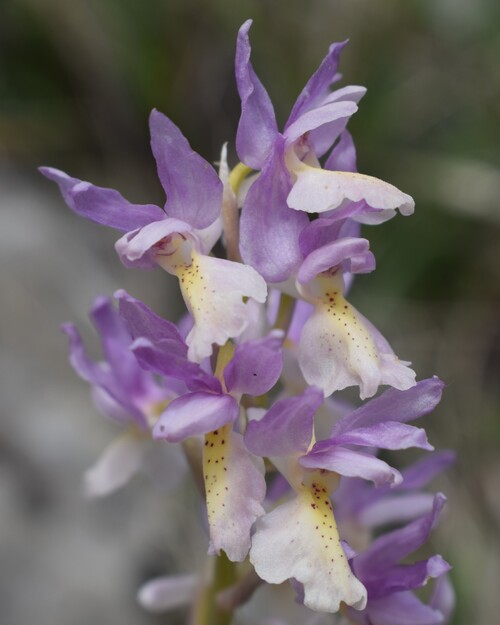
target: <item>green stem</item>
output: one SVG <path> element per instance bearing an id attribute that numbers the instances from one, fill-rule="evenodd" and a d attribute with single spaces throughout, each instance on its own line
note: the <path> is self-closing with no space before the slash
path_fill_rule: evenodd
<path id="1" fill-rule="evenodd" d="M 283 292 L 281 295 L 279 307 L 276 320 L 273 328 L 284 330 L 285 337 L 292 319 L 296 301 L 293 297 Z"/>
<path id="2" fill-rule="evenodd" d="M 217 597 L 220 592 L 234 584 L 236 580 L 236 564 L 228 560 L 227 556 L 223 552 L 218 558 L 210 558 L 211 570 L 210 582 L 202 590 L 195 605 L 189 621 L 189 625 L 230 625 L 233 615 L 232 611 L 227 611 L 220 608 L 217 602 Z"/>

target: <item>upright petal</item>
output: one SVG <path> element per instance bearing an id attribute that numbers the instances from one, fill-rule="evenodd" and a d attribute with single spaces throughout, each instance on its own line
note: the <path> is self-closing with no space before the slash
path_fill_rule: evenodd
<path id="1" fill-rule="evenodd" d="M 322 61 L 319 67 L 311 77 L 297 99 L 293 107 L 285 128 L 287 128 L 297 120 L 302 115 L 309 110 L 319 105 L 326 96 L 331 85 L 341 77 L 337 74 L 340 55 L 344 47 L 348 44 L 347 40 L 343 42 L 331 44 L 327 54 Z"/>
<path id="2" fill-rule="evenodd" d="M 240 224 L 240 248 L 243 259 L 252 266 L 269 282 L 280 282 L 286 280 L 302 261 L 302 257 L 299 245 L 299 235 L 309 222 L 306 215 L 292 210 L 287 206 L 286 199 L 291 187 L 289 174 L 284 162 L 284 139 L 280 136 L 276 141 L 272 153 L 259 177 L 251 186 L 244 201 Z"/>
<path id="3" fill-rule="evenodd" d="M 188 142 L 176 125 L 157 110 L 153 110 L 150 117 L 151 144 L 153 153 L 157 163 L 158 173 L 161 182 L 167 196 L 167 202 L 165 210 L 169 217 L 175 218 L 186 222 L 194 228 L 206 228 L 219 217 L 222 205 L 222 184 L 214 168 L 198 154 L 192 150 Z"/>
<path id="4" fill-rule="evenodd" d="M 248 34 L 253 20 L 247 20 L 240 29 L 238 34 L 235 63 L 236 79 L 238 91 L 241 99 L 241 115 L 237 131 L 236 144 L 238 155 L 241 161 L 254 169 L 261 169 L 270 153 L 274 141 L 278 132 L 274 110 L 270 99 L 263 85 L 254 72 L 250 59 L 251 49 Z"/>
<path id="5" fill-rule="evenodd" d="M 233 357 L 224 370 L 224 378 L 228 392 L 243 393 L 258 396 L 268 392 L 276 383 L 280 377 L 283 366 L 282 346 L 283 332 L 276 331 L 267 337 L 242 343 L 237 346 Z"/>
<path id="6" fill-rule="evenodd" d="M 239 562 L 244 560 L 250 548 L 250 531 L 256 519 L 265 513 L 262 505 L 266 490 L 264 475 L 264 463 L 262 459 L 250 453 L 244 446 L 242 436 L 232 430 L 232 426 L 228 425 L 206 435 L 203 451 L 203 465 L 210 536 L 209 554 L 219 554 L 221 550 L 225 551 L 230 560 Z"/>
<path id="7" fill-rule="evenodd" d="M 245 444 L 255 454 L 268 457 L 281 456 L 306 452 L 310 445 L 313 434 L 313 420 L 316 412 L 323 401 L 323 395 L 319 389 L 312 387 L 307 389 L 300 395 L 279 400 L 270 408 L 262 419 L 249 421 L 245 435 Z"/>
<path id="8" fill-rule="evenodd" d="M 98 297 L 93 304 L 91 315 L 97 330 L 98 330 L 106 359 L 111 367 L 117 382 L 131 398 L 139 399 L 145 395 L 151 386 L 150 377 L 142 370 L 130 348 L 132 340 L 123 320 L 114 306 L 110 298 L 104 297 Z"/>
<path id="9" fill-rule="evenodd" d="M 154 205 L 136 205 L 129 202 L 116 190 L 98 187 L 91 184 L 69 176 L 63 172 L 53 168 L 43 167 L 39 169 L 43 175 L 57 183 L 65 201 L 71 210 L 83 217 L 100 224 L 124 231 L 134 230 L 154 221 L 160 221 L 166 217 L 162 209 Z"/>

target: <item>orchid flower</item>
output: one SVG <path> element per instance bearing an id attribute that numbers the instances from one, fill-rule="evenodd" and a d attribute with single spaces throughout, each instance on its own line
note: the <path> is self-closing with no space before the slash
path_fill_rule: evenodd
<path id="1" fill-rule="evenodd" d="M 443 494 L 437 494 L 434 499 L 432 510 L 404 527 L 383 535 L 373 541 L 368 549 L 352 558 L 351 563 L 356 575 L 363 581 L 368 593 L 368 600 L 365 610 L 360 613 L 350 611 L 349 615 L 352 620 L 362 625 L 369 623 L 376 625 L 437 625 L 444 623 L 444 616 L 440 611 L 423 603 L 411 591 L 425 585 L 430 578 L 439 578 L 450 570 L 450 566 L 441 556 L 436 555 L 412 564 L 399 564 L 399 561 L 415 551 L 424 544 L 437 522 L 446 500 Z"/>
<path id="2" fill-rule="evenodd" d="M 250 551 L 250 559 L 258 575 L 269 583 L 278 584 L 288 579 L 294 579 L 304 585 L 304 604 L 311 609 L 328 612 L 338 612 L 341 601 L 358 609 L 363 609 L 366 602 L 366 592 L 363 586 L 352 573 L 340 540 L 330 499 L 331 492 L 338 486 L 339 476 L 310 463 L 307 469 L 301 465 L 300 460 L 314 442 L 313 422 L 314 414 L 324 400 L 320 390 L 310 386 L 302 395 L 277 401 L 260 420 L 250 420 L 245 435 L 245 444 L 253 453 L 269 457 L 294 489 L 295 495 L 289 502 L 280 505 L 257 521 Z"/>
<path id="3" fill-rule="evenodd" d="M 105 358 L 102 362 L 94 362 L 86 355 L 81 337 L 74 324 L 64 324 L 62 328 L 69 338 L 70 361 L 77 374 L 91 385 L 92 395 L 95 405 L 109 419 L 125 428 L 125 434 L 114 441 L 104 452 L 95 465 L 85 473 L 85 491 L 90 496 L 105 496 L 126 484 L 131 477 L 141 469 L 146 470 L 160 485 L 174 484 L 184 471 L 186 464 L 181 452 L 173 446 L 162 448 L 151 440 L 151 429 L 165 405 L 175 397 L 175 391 L 167 385 L 160 386 L 150 374 L 142 369 L 130 348 L 133 340 L 119 314 L 109 298 L 99 297 L 95 301 L 91 311 L 92 319 L 100 336 Z"/>
<path id="4" fill-rule="evenodd" d="M 180 130 L 166 117 L 154 109 L 150 117 L 151 143 L 157 165 L 159 177 L 168 199 L 164 209 L 157 206 L 131 204 L 116 191 L 99 187 L 81 181 L 53 168 L 41 168 L 42 174 L 57 183 L 68 206 L 79 215 L 96 222 L 126 232 L 116 244 L 116 249 L 124 265 L 145 268 L 161 267 L 178 278 L 184 300 L 194 320 L 194 325 L 187 339 L 190 360 L 199 362 L 212 353 L 212 343 L 223 345 L 228 339 L 239 336 L 248 326 L 250 311 L 244 300 L 248 298 L 264 303 L 267 293 L 266 283 L 253 268 L 231 261 L 207 255 L 221 234 L 222 224 L 220 216 L 223 198 L 223 183 L 211 165 L 193 151 Z"/>
<path id="5" fill-rule="evenodd" d="M 267 92 L 255 73 L 250 60 L 251 51 L 248 34 L 252 22 L 248 19 L 239 30 L 235 65 L 237 85 L 242 104 L 242 110 L 236 141 L 239 158 L 249 167 L 260 171 L 259 178 L 253 183 L 244 202 L 241 221 L 241 249 L 244 260 L 256 268 L 268 282 L 283 282 L 300 263 L 299 235 L 308 222 L 307 213 L 324 213 L 328 211 L 345 209 L 346 204 L 354 203 L 351 213 L 371 213 L 375 224 L 393 215 L 396 208 L 407 215 L 414 211 L 413 199 L 390 184 L 369 176 L 345 170 L 335 171 L 320 166 L 318 159 L 325 154 L 342 134 L 350 117 L 357 109 L 357 103 L 367 90 L 357 86 L 351 86 L 332 92 L 329 87 L 339 78 L 337 71 L 340 54 L 347 42 L 332 44 L 328 53 L 299 96 L 282 133 L 278 129 L 273 107 Z"/>
<path id="6" fill-rule="evenodd" d="M 265 512 L 261 505 L 265 495 L 264 467 L 262 459 L 251 454 L 243 445 L 242 436 L 232 428 L 240 415 L 239 402 L 243 394 L 258 396 L 267 392 L 278 380 L 282 367 L 281 345 L 282 333 L 276 332 L 267 337 L 242 343 L 236 346 L 229 344 L 222 349 L 226 362 L 213 375 L 194 362 L 185 367 L 186 358 L 179 345 L 172 342 L 170 334 L 172 325 L 158 317 L 143 304 L 121 293 L 121 306 L 135 340 L 131 348 L 143 367 L 153 372 L 181 380 L 187 389 L 167 405 L 153 428 L 153 437 L 173 443 L 204 435 L 203 457 L 202 461 L 210 536 L 210 553 L 219 553 L 222 548 L 232 561 L 242 561 L 246 556 L 250 546 L 250 530 L 256 518 Z"/>

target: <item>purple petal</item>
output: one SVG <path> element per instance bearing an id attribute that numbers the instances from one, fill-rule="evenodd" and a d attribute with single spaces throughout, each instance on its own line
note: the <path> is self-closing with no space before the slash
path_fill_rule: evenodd
<path id="1" fill-rule="evenodd" d="M 91 184 L 69 176 L 63 172 L 53 168 L 43 167 L 39 169 L 43 175 L 57 183 L 68 206 L 76 213 L 83 217 L 100 224 L 124 231 L 134 230 L 154 221 L 159 221 L 165 218 L 165 214 L 162 209 L 154 205 L 136 205 L 129 202 L 116 190 L 98 187 Z"/>
<path id="2" fill-rule="evenodd" d="M 370 426 L 352 429 L 330 439 L 331 443 L 338 445 L 358 445 L 392 450 L 407 449 L 411 447 L 417 447 L 431 451 L 433 448 L 428 442 L 425 430 L 402 423 L 391 421 L 387 421 Z"/>
<path id="3" fill-rule="evenodd" d="M 340 136 L 338 143 L 334 147 L 331 153 L 325 163 L 325 169 L 333 171 L 357 172 L 356 155 L 356 151 L 353 139 L 348 131 L 344 130 Z"/>
<path id="4" fill-rule="evenodd" d="M 235 421 L 239 414 L 239 405 L 231 396 L 204 392 L 197 392 L 188 394 L 172 401 L 160 417 L 153 430 L 153 439 L 163 439 L 173 442 L 178 442 L 190 437 L 211 432 L 228 423 Z"/>
<path id="5" fill-rule="evenodd" d="M 204 159 L 191 149 L 190 145 L 175 124 L 157 110 L 153 110 L 150 117 L 151 144 L 153 153 L 157 163 L 158 173 L 161 182 L 167 196 L 167 202 L 165 210 L 169 217 L 176 218 L 189 224 L 194 228 L 206 228 L 215 221 L 221 212 L 222 202 L 222 183 L 213 167 Z"/>
<path id="6" fill-rule="evenodd" d="M 241 161 L 254 169 L 261 169 L 272 149 L 273 143 L 278 133 L 274 110 L 270 99 L 264 87 L 256 75 L 250 61 L 251 48 L 248 35 L 253 20 L 247 20 L 240 29 L 238 34 L 235 63 L 236 79 L 238 91 L 241 99 L 241 115 L 238 127 L 236 141 L 237 152 Z"/>
<path id="7" fill-rule="evenodd" d="M 388 421 L 396 421 L 404 423 L 423 416 L 431 412 L 440 401 L 444 385 L 436 376 L 419 382 L 414 386 L 405 391 L 401 391 L 391 388 L 378 397 L 369 401 L 349 415 L 339 420 L 333 428 L 332 435 L 337 436 L 355 428 L 365 427 Z"/>
<path id="8" fill-rule="evenodd" d="M 349 119 L 358 109 L 357 105 L 353 102 L 347 102 L 333 102 L 328 104 L 311 110 L 303 114 L 292 124 L 287 128 L 284 134 L 288 146 L 306 133 L 313 130 L 318 129 L 327 124 L 329 125 L 329 134 L 328 138 L 329 144 L 326 149 L 344 129 Z"/>
<path id="9" fill-rule="evenodd" d="M 455 606 L 455 593 L 448 575 L 444 575 L 437 580 L 430 602 L 431 607 L 439 610 L 443 614 L 445 623 L 449 623 Z"/>
<path id="10" fill-rule="evenodd" d="M 164 339 L 154 343 L 144 338 L 139 338 L 134 341 L 131 348 L 137 359 L 144 369 L 184 382 L 187 388 L 192 391 L 212 391 L 216 393 L 222 392 L 220 382 L 213 376 L 202 369 L 200 365 L 188 360 L 186 348 L 175 341 Z"/>
<path id="11" fill-rule="evenodd" d="M 302 467 L 309 469 L 325 469 L 349 477 L 359 477 L 373 482 L 377 486 L 387 483 L 396 484 L 402 480 L 400 473 L 383 461 L 370 454 L 360 452 L 333 445 L 319 443 L 314 446 L 313 450 L 299 460 Z"/>
<path id="12" fill-rule="evenodd" d="M 194 241 L 198 240 L 192 230 L 191 226 L 184 222 L 173 218 L 167 218 L 160 221 L 151 223 L 142 228 L 127 233 L 118 240 L 115 244 L 115 248 L 123 264 L 128 267 L 147 268 L 155 268 L 158 264 L 152 251 L 153 246 L 169 235 L 176 233 L 180 233 L 187 234 Z"/>
<path id="13" fill-rule="evenodd" d="M 282 343 L 282 333 L 278 333 L 262 339 L 248 341 L 237 346 L 233 357 L 224 370 L 224 378 L 228 391 L 258 396 L 268 392 L 276 383 L 280 377 L 283 366 Z"/>
<path id="14" fill-rule="evenodd" d="M 313 419 L 316 412 L 323 401 L 323 394 L 316 388 L 310 387 L 300 395 L 279 400 L 274 404 L 261 420 L 249 422 L 245 435 L 245 443 L 249 450 L 257 455 L 270 457 L 275 456 L 284 456 L 295 453 L 307 451 L 310 444 L 313 432 Z"/>
<path id="15" fill-rule="evenodd" d="M 195 595 L 197 587 L 201 583 L 197 575 L 179 575 L 178 576 L 160 577 L 149 581 L 141 587 L 138 593 L 138 603 L 145 609 L 154 613 L 159 613 L 189 605 Z"/>
<path id="16" fill-rule="evenodd" d="M 454 463 L 456 458 L 455 452 L 447 450 L 443 450 L 429 455 L 409 467 L 402 472 L 403 478 L 403 483 L 396 489 L 401 490 L 419 489 L 425 487 L 435 477 Z"/>
<path id="17" fill-rule="evenodd" d="M 322 125 L 310 131 L 307 137 L 308 143 L 313 146 L 313 150 L 317 158 L 321 158 L 331 147 L 336 141 L 343 131 L 350 118 L 345 117 Z M 341 102 L 350 103 L 351 108 L 356 105 L 366 92 L 365 87 L 353 86 L 349 86 L 335 91 L 326 98 L 321 108 L 329 107 L 336 103 L 340 104 Z"/>
<path id="18" fill-rule="evenodd" d="M 145 373 L 140 367 L 130 348 L 132 338 L 127 330 L 124 322 L 110 299 L 105 297 L 98 297 L 94 303 L 91 314 L 95 326 L 99 333 L 106 359 L 110 365 L 117 382 L 131 397 L 140 397 L 147 392 L 147 377 Z"/>
<path id="19" fill-rule="evenodd" d="M 443 617 L 441 613 L 424 604 L 410 591 L 404 591 L 378 600 L 370 601 L 368 610 L 370 621 L 373 625 L 441 625 L 443 622 Z"/>
<path id="20" fill-rule="evenodd" d="M 333 83 L 338 77 L 337 73 L 340 54 L 349 41 L 331 44 L 328 52 L 318 68 L 309 80 L 296 101 L 290 115 L 285 128 L 287 128 L 296 121 L 299 117 L 312 108 L 318 105 L 325 96 Z"/>
<path id="21" fill-rule="evenodd" d="M 430 493 L 423 493 L 390 495 L 382 493 L 380 497 L 367 502 L 366 505 L 362 505 L 360 510 L 356 513 L 356 517 L 360 524 L 372 529 L 388 524 L 405 523 L 409 522 L 427 513 L 432 509 L 434 496 Z M 402 483 L 392 489 L 394 491 L 402 487 Z M 374 491 L 378 494 L 379 491 Z"/>
<path id="22" fill-rule="evenodd" d="M 299 244 L 299 235 L 309 222 L 305 214 L 290 209 L 287 205 L 286 199 L 291 187 L 290 177 L 284 161 L 284 141 L 281 134 L 275 144 L 273 153 L 268 160 L 260 176 L 252 185 L 244 201 L 240 224 L 240 249 L 244 261 L 252 266 L 269 282 L 280 282 L 286 280 L 302 260 Z"/>
<path id="23" fill-rule="evenodd" d="M 451 567 L 441 556 L 436 555 L 428 559 L 420 561 L 409 565 L 404 565 L 388 566 L 386 570 L 372 579 L 367 579 L 363 578 L 363 582 L 367 589 L 370 600 L 378 599 L 399 592 L 419 588 L 425 585 L 430 578 L 438 578 L 448 572 Z"/>
<path id="24" fill-rule="evenodd" d="M 316 249 L 310 253 L 301 265 L 297 275 L 297 280 L 304 285 L 314 279 L 317 275 L 342 263 L 347 260 L 349 266 L 349 270 L 355 273 L 353 269 L 363 268 L 359 258 L 374 258 L 369 249 L 369 243 L 366 239 L 356 238 L 343 238 Z M 356 259 L 354 263 L 349 262 L 351 259 Z"/>
<path id="25" fill-rule="evenodd" d="M 142 302 L 134 298 L 124 290 L 117 290 L 114 295 L 119 302 L 119 313 L 121 317 L 125 322 L 132 338 L 135 339 L 143 337 L 153 342 L 164 340 L 170 340 L 184 346 L 187 353 L 187 347 L 176 326 L 172 323 L 158 316 L 148 307 Z"/>
<path id="26" fill-rule="evenodd" d="M 134 341 L 132 349 L 142 367 L 150 371 L 184 381 L 190 390 L 212 390 L 220 393 L 221 387 L 219 381 L 201 368 L 198 364 L 190 362 L 187 357 L 188 349 L 176 326 L 158 316 L 143 303 L 121 290 L 114 294 L 119 300 L 120 314 L 127 324 Z"/>
<path id="27" fill-rule="evenodd" d="M 446 500 L 445 496 L 439 493 L 435 496 L 432 510 L 426 515 L 414 521 L 402 528 L 383 535 L 378 538 L 370 545 L 369 549 L 358 556 L 355 560 L 355 572 L 363 579 L 369 579 L 381 575 L 389 567 L 412 553 L 424 543 L 437 522 Z"/>

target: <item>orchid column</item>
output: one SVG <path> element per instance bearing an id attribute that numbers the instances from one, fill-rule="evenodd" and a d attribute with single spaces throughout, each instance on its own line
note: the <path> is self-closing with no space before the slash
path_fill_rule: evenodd
<path id="1" fill-rule="evenodd" d="M 297 622 L 307 622 L 309 611 L 338 615 L 338 622 L 387 625 L 404 625 L 432 625 L 446 622 L 453 604 L 445 560 L 437 555 L 413 564 L 398 563 L 424 543 L 441 513 L 446 498 L 421 491 L 432 477 L 451 463 L 453 454 L 435 452 L 403 472 L 377 456 L 380 449 L 398 451 L 413 447 L 428 455 L 433 449 L 424 430 L 408 423 L 429 414 L 439 402 L 444 384 L 436 377 L 416 382 L 416 373 L 395 355 L 385 338 L 346 298 L 355 274 L 373 272 L 376 263 L 367 239 L 360 236 L 360 224 L 378 225 L 397 214 L 412 215 L 413 199 L 389 183 L 357 172 L 354 142 L 346 127 L 366 90 L 356 85 L 331 90 L 339 79 L 338 62 L 345 43 L 334 44 L 297 99 L 283 131 L 279 131 L 270 98 L 250 63 L 249 20 L 239 30 L 236 52 L 236 77 L 242 108 L 235 144 L 241 162 L 230 170 L 224 145 L 217 170 L 194 151 L 174 123 L 156 110 L 150 116 L 151 145 L 167 200 L 164 207 L 132 204 L 117 192 L 79 180 L 53 168 L 41 168 L 42 174 L 57 183 L 69 208 L 79 215 L 122 232 L 115 248 L 125 267 L 160 268 L 177 277 L 187 312 L 177 325 L 162 318 L 143 303 L 121 290 L 116 293 L 117 309 L 110 298 L 98 297 L 91 312 L 103 345 L 104 361 L 89 360 L 76 327 L 66 324 L 71 362 L 77 373 L 91 385 L 94 401 L 103 414 L 127 427 L 125 435 L 103 454 L 86 478 L 88 494 L 101 497 L 124 485 L 139 469 L 145 469 L 158 481 L 167 482 L 173 470 L 181 479 L 188 467 L 203 498 L 207 529 L 208 573 L 154 579 L 139 590 L 139 602 L 148 610 L 161 611 L 189 603 L 192 625 L 228 625 L 241 605 L 259 600 L 251 595 L 264 583 L 277 586 L 290 579 L 290 593 L 298 599 Z M 441 578 L 427 606 L 412 592 L 432 578 Z M 356 387 L 364 404 L 349 406 L 337 394 L 347 387 Z"/>

